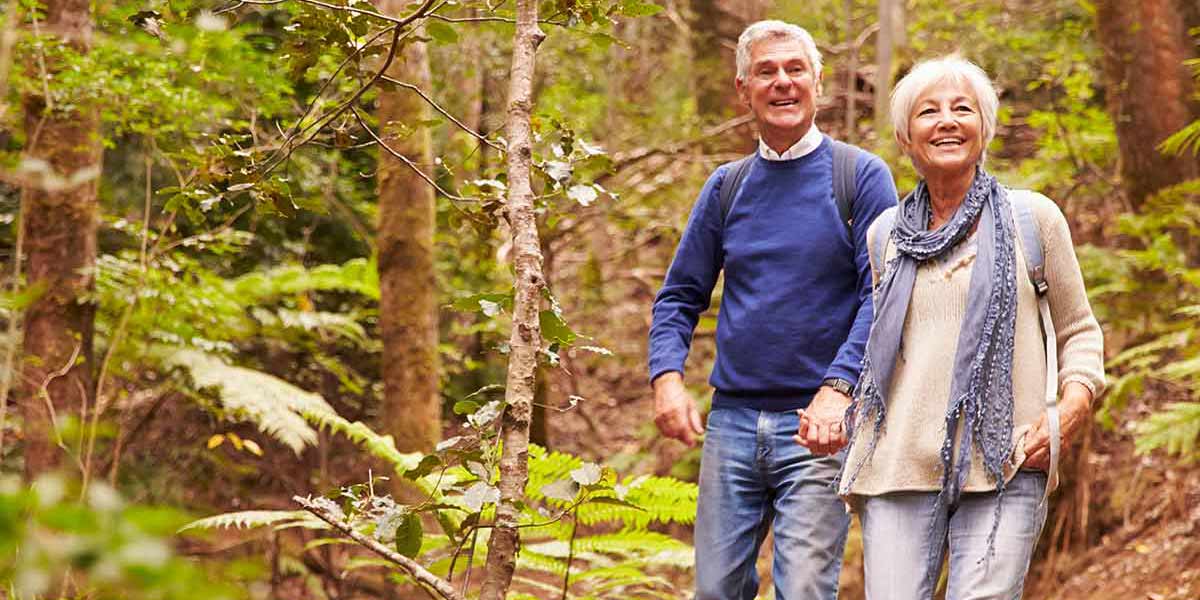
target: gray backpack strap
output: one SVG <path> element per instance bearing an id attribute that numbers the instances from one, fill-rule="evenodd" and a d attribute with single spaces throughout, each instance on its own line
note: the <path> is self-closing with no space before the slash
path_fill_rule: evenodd
<path id="1" fill-rule="evenodd" d="M 897 207 L 890 207 L 878 215 L 874 222 L 875 236 L 869 250 L 871 263 L 874 267 L 877 273 L 882 274 L 885 268 L 884 261 L 886 248 L 894 227 Z"/>
<path id="2" fill-rule="evenodd" d="M 1039 297 L 1044 296 L 1049 288 L 1045 279 L 1043 250 L 1040 237 L 1034 219 L 1028 196 L 1020 191 L 1009 191 L 1009 197 L 1012 204 L 1017 228 L 1022 242 L 1023 252 L 1029 277 Z"/>
<path id="3" fill-rule="evenodd" d="M 719 192 L 722 225 L 724 225 L 732 206 L 734 198 L 754 161 L 756 154 L 750 154 L 730 164 L 721 185 Z"/>
<path id="4" fill-rule="evenodd" d="M 1056 331 L 1051 317 L 1047 295 L 1048 287 L 1045 277 L 1043 246 L 1032 211 L 1029 193 L 1017 190 L 1009 190 L 1009 198 L 1013 207 L 1015 223 L 1022 242 L 1023 253 L 1029 278 L 1035 289 L 1039 306 L 1039 313 L 1045 345 L 1046 367 L 1046 379 L 1044 395 L 1044 404 L 1050 436 L 1050 452 L 1047 484 L 1042 500 L 1044 504 L 1059 482 L 1058 467 L 1060 453 L 1060 418 L 1057 405 L 1058 373 Z"/>
<path id="5" fill-rule="evenodd" d="M 852 145 L 835 140 L 831 140 L 833 144 L 832 152 L 833 156 L 833 188 L 839 214 L 842 221 L 846 226 L 853 241 L 853 203 L 857 193 L 856 178 L 856 165 L 858 157 L 862 150 Z"/>

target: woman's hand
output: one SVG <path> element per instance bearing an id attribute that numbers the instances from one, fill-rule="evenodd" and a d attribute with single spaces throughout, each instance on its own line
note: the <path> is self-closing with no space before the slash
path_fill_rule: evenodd
<path id="1" fill-rule="evenodd" d="M 1091 415 L 1091 392 L 1082 383 L 1071 381 L 1064 386 L 1059 404 L 1060 416 L 1060 437 L 1062 441 L 1060 448 L 1065 447 L 1080 428 L 1086 424 Z M 1025 437 L 1025 453 L 1026 457 L 1023 467 L 1045 471 L 1049 469 L 1050 434 L 1047 416 L 1044 412 L 1036 425 Z"/>

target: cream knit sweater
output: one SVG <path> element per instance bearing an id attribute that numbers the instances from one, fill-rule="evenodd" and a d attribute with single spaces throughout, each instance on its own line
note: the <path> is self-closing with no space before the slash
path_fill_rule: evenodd
<path id="1" fill-rule="evenodd" d="M 839 491 L 844 496 L 869 496 L 898 491 L 935 491 L 941 488 L 942 465 L 939 454 L 945 435 L 945 420 L 954 359 L 977 247 L 974 233 L 944 258 L 919 265 L 888 400 L 886 419 L 874 451 L 850 487 L 846 476 Z M 1036 192 L 1009 190 L 1010 196 L 1027 196 L 1043 244 L 1049 305 L 1056 330 L 1059 363 L 1058 388 L 1071 381 L 1080 382 L 1098 396 L 1104 385 L 1102 332 L 1090 306 L 1065 217 L 1053 201 Z M 1017 244 L 1018 301 L 1013 359 L 1014 426 L 1015 451 L 1005 477 L 1010 479 L 1024 460 L 1023 436 L 1036 424 L 1042 413 L 1046 362 L 1036 294 L 1028 278 L 1019 234 Z M 848 473 L 859 465 L 870 445 L 873 426 L 866 424 L 859 428 L 846 462 Z M 965 491 L 994 491 L 996 482 L 988 481 L 979 452 L 975 449 Z M 897 254 L 890 240 L 885 251 L 885 262 Z M 868 243 L 872 245 L 877 227 L 868 230 Z M 880 266 L 872 264 L 873 275 L 877 281 Z"/>

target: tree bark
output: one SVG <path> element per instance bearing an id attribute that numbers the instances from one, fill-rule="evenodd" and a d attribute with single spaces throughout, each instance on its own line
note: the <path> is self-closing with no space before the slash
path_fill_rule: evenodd
<path id="1" fill-rule="evenodd" d="M 736 115 L 744 110 L 737 96 L 734 82 L 736 75 L 736 43 L 744 27 L 766 16 L 767 3 L 762 0 L 693 0 L 691 4 L 691 36 L 690 45 L 692 50 L 695 93 L 698 111 L 707 124 L 720 122 Z"/>
<path id="2" fill-rule="evenodd" d="M 1196 54 L 1184 29 L 1182 5 L 1191 0 L 1148 0 L 1132 3 L 1115 0 L 1102 0 L 1096 3 L 1097 34 L 1101 45 L 1107 107 L 1115 123 L 1118 140 L 1122 185 L 1135 209 L 1150 195 L 1162 188 L 1200 175 L 1200 167 L 1193 156 L 1165 157 L 1157 148 L 1162 141 L 1198 117 L 1192 98 L 1194 83 L 1183 62 Z"/>
<path id="3" fill-rule="evenodd" d="M 438 355 L 437 292 L 434 268 L 435 191 L 404 163 L 388 153 L 380 152 L 377 176 L 379 198 L 378 263 L 380 282 L 380 324 L 383 347 L 382 368 L 384 395 L 381 416 L 384 431 L 392 435 L 400 451 L 431 451 L 441 438 Z M 380 90 L 377 115 L 382 140 L 419 167 L 427 170 L 434 165 L 429 127 L 421 123 L 429 118 L 429 107 L 414 91 L 399 88 Z M 390 76 L 428 91 L 431 77 L 426 44 L 410 40 L 390 68 Z M 406 3 L 402 0 L 386 0 L 380 4 L 384 14 L 401 14 Z"/>
<path id="4" fill-rule="evenodd" d="M 876 39 L 876 67 L 874 88 L 874 117 L 876 136 L 885 143 L 891 142 L 891 131 L 889 115 L 889 102 L 892 85 L 894 48 L 896 44 L 896 26 L 901 8 L 896 0 L 881 0 L 878 4 L 878 19 L 879 27 Z"/>
<path id="5" fill-rule="evenodd" d="M 531 111 L 536 48 L 545 36 L 537 25 L 537 0 L 516 0 L 516 17 L 506 126 L 508 189 L 507 213 L 513 241 L 514 283 L 514 303 L 505 399 L 506 405 L 502 418 L 502 453 L 500 463 L 500 501 L 497 507 L 495 525 L 490 538 L 485 578 L 480 596 L 481 600 L 502 600 L 512 580 L 519 541 L 517 528 L 524 489 L 528 476 L 528 450 L 531 407 L 535 392 L 538 355 L 541 345 L 539 314 L 545 284 L 530 173 L 532 153 Z"/>
<path id="6" fill-rule="evenodd" d="M 87 298 L 94 289 L 94 271 L 97 248 L 98 181 L 101 153 L 98 111 L 82 103 L 63 110 L 53 106 L 39 93 L 28 93 L 23 99 L 28 159 L 43 161 L 54 176 L 25 186 L 22 191 L 22 222 L 28 253 L 28 285 L 43 289 L 42 295 L 29 306 L 25 315 L 23 381 L 20 399 L 25 441 L 25 476 L 29 479 L 60 466 L 67 455 L 56 441 L 55 424 L 61 425 L 69 414 L 83 421 L 94 393 L 91 371 L 95 305 Z M 63 40 L 79 53 L 90 51 L 92 28 L 89 0 L 47 0 L 42 34 Z M 34 61 L 29 61 L 27 77 L 36 81 L 43 76 Z M 46 67 L 52 74 L 56 65 L 50 64 Z"/>

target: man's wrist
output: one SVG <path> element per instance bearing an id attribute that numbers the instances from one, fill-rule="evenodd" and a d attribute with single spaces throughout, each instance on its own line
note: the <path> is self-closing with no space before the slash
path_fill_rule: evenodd
<path id="1" fill-rule="evenodd" d="M 839 393 L 848 397 L 852 397 L 854 388 L 854 384 L 845 379 L 836 377 L 831 377 L 823 380 L 821 386 L 830 388 Z"/>

